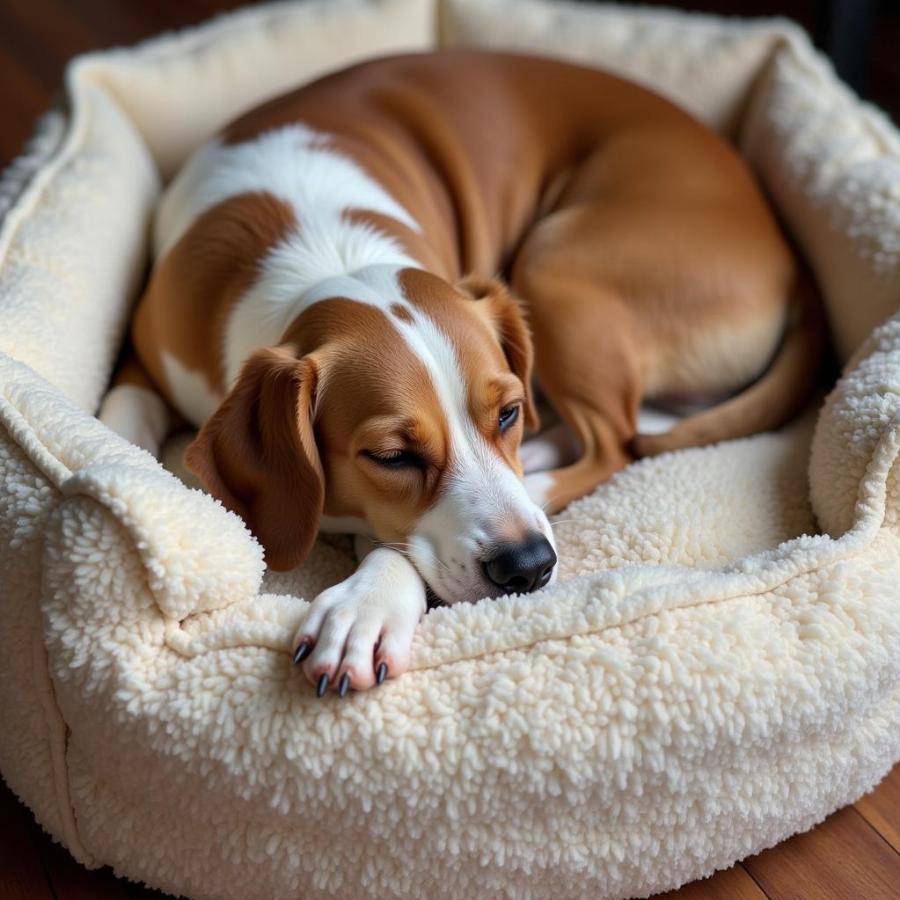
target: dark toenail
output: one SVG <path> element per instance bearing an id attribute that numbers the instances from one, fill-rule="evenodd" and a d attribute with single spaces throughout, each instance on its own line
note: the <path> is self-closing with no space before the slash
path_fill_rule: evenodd
<path id="1" fill-rule="evenodd" d="M 340 680 L 339 685 L 339 697 L 344 698 L 349 690 L 350 686 L 350 678 L 349 673 L 344 673 Z"/>
<path id="2" fill-rule="evenodd" d="M 319 679 L 317 687 L 317 697 L 321 698 L 327 691 L 329 683 L 329 675 L 323 672 Z"/>
<path id="3" fill-rule="evenodd" d="M 299 644 L 294 653 L 293 658 L 293 664 L 296 665 L 303 661 L 309 654 L 311 650 L 311 643 L 305 640 Z"/>
<path id="4" fill-rule="evenodd" d="M 376 681 L 378 685 L 381 685 L 385 679 L 387 674 L 387 664 L 383 662 L 379 664 L 376 673 Z"/>

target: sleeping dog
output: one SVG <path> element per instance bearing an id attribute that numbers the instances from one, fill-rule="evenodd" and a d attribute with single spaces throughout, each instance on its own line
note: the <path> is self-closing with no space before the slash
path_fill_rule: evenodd
<path id="1" fill-rule="evenodd" d="M 294 641 L 294 658 L 319 691 L 365 689 L 407 668 L 413 632 L 426 607 L 426 585 L 445 603 L 540 590 L 556 577 L 557 559 L 548 515 L 587 493 L 636 457 L 745 435 L 780 425 L 803 404 L 815 380 L 822 322 L 812 287 L 744 163 L 725 141 L 666 100 L 610 74 L 544 59 L 471 50 L 377 59 L 331 75 L 247 113 L 193 155 L 166 191 L 155 222 L 155 267 L 133 321 L 134 355 L 105 401 L 100 418 L 130 438 L 158 451 L 171 408 L 200 429 L 185 460 L 211 493 L 244 518 L 276 570 L 301 564 L 320 529 L 355 534 L 360 565 L 351 577 L 315 598 Z M 638 434 L 637 414 L 644 400 L 664 405 L 704 404 L 664 434 Z M 559 426 L 522 444 L 524 429 L 537 430 L 533 382 L 560 418 Z"/>

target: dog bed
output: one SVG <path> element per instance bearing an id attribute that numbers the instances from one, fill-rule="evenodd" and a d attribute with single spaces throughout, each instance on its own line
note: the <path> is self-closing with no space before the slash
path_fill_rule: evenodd
<path id="1" fill-rule="evenodd" d="M 523 0 L 315 0 L 253 8 L 141 46 L 81 57 L 68 69 L 65 107 L 46 115 L 28 152 L 2 180 L 0 246 L 0 771 L 46 829 L 81 861 L 193 897 L 643 897 L 715 871 L 813 825 L 873 787 L 900 756 L 900 315 L 900 139 L 886 119 L 845 90 L 799 30 L 784 21 L 746 22 L 662 11 Z M 660 457 L 632 466 L 564 513 L 557 527 L 563 578 L 538 594 L 434 610 L 417 630 L 412 672 L 374 692 L 320 700 L 289 663 L 289 640 L 310 599 L 354 566 L 345 543 L 320 541 L 301 570 L 266 574 L 261 550 L 239 519 L 94 420 L 147 262 L 148 224 L 160 188 L 189 150 L 242 108 L 301 80 L 367 55 L 436 45 L 470 43 L 532 49 L 618 70 L 674 97 L 738 143 L 820 280 L 843 374 L 827 401 L 781 432 Z"/>

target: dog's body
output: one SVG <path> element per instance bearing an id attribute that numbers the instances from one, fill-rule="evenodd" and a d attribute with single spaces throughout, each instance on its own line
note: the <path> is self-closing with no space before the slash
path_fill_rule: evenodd
<path id="1" fill-rule="evenodd" d="M 247 114 L 194 156 L 169 189 L 156 219 L 156 267 L 133 323 L 133 345 L 149 377 L 174 408 L 201 430 L 187 460 L 212 492 L 245 517 L 277 568 L 300 563 L 320 526 L 375 539 L 355 576 L 317 598 L 296 640 L 311 679 L 362 688 L 405 668 L 414 625 L 424 610 L 424 580 L 447 602 L 544 586 L 555 571 L 552 533 L 543 510 L 559 510 L 639 455 L 751 433 L 779 425 L 805 401 L 813 380 L 821 335 L 810 287 L 746 167 L 724 141 L 663 99 L 607 74 L 538 58 L 460 51 L 375 60 L 323 79 Z M 657 436 L 636 435 L 636 415 L 643 399 L 671 402 L 723 399 L 756 380 L 774 358 L 766 374 L 745 391 Z M 516 303 L 491 276 L 502 272 L 530 320 L 537 383 L 564 423 L 553 439 L 539 438 L 519 450 L 523 421 L 534 427 L 530 342 Z"/>

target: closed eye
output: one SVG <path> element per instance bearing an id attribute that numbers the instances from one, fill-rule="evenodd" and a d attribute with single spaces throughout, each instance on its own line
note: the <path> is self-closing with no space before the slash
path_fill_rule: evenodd
<path id="1" fill-rule="evenodd" d="M 393 469 L 416 468 L 422 469 L 426 468 L 428 462 L 420 455 L 412 451 L 402 450 L 379 452 L 363 450 L 362 455 L 382 468 Z"/>

